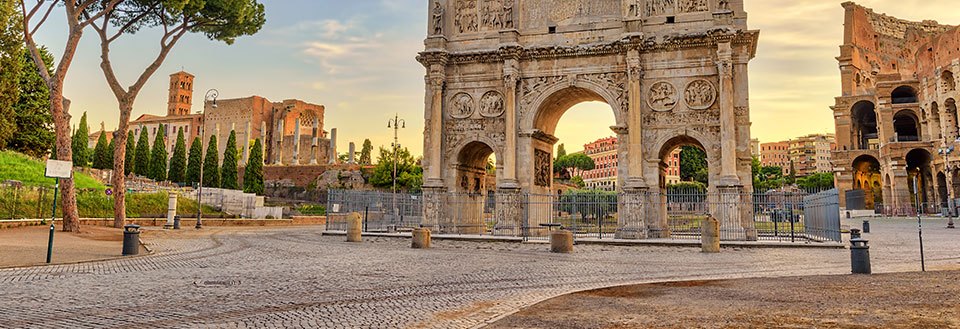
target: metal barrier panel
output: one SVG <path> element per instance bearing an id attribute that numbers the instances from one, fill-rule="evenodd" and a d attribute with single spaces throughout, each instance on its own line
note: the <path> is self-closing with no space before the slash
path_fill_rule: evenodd
<path id="1" fill-rule="evenodd" d="M 805 236 L 809 239 L 817 241 L 830 241 L 841 242 L 839 202 L 839 191 L 835 189 L 804 197 Z"/>

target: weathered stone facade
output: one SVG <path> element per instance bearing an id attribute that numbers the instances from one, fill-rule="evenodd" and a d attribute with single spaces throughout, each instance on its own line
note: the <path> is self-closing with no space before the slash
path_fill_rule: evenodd
<path id="1" fill-rule="evenodd" d="M 626 195 L 661 191 L 665 186 L 664 161 L 678 145 L 693 144 L 708 152 L 711 192 L 718 192 L 720 187 L 729 187 L 741 192 L 752 190 L 748 78 L 748 62 L 754 57 L 759 32 L 748 30 L 742 1 L 712 0 L 524 0 L 435 0 L 429 2 L 430 23 L 424 50 L 417 59 L 426 67 L 424 180 L 426 223 L 437 223 L 443 211 L 440 199 L 428 194 L 448 192 L 483 198 L 486 158 L 495 153 L 497 174 L 498 207 L 510 207 L 516 193 L 555 195 L 552 184 L 554 135 L 559 118 L 573 105 L 589 100 L 608 103 L 617 121 L 611 128 L 618 138 L 618 190 Z M 648 232 L 665 232 L 666 218 L 646 219 L 637 236 L 646 237 Z M 550 213 L 541 211 L 498 208 L 497 214 Z"/>
<path id="2" fill-rule="evenodd" d="M 832 109 L 835 117 L 837 150 L 833 154 L 837 185 L 842 190 L 864 190 L 866 208 L 882 205 L 889 211 L 911 212 L 917 206 L 913 183 L 916 178 L 920 201 L 928 211 L 935 211 L 933 205 L 945 203 L 949 198 L 956 198 L 960 189 L 958 163 L 960 152 L 953 151 L 945 156 L 940 150 L 957 146 L 958 128 L 956 101 L 958 95 L 955 88 L 958 82 L 954 73 L 960 70 L 960 30 L 956 27 L 941 25 L 934 21 L 911 22 L 880 14 L 851 2 L 846 2 L 844 42 L 838 59 L 841 73 L 842 92 Z M 846 200 L 841 192 L 841 203 L 845 206 Z"/>

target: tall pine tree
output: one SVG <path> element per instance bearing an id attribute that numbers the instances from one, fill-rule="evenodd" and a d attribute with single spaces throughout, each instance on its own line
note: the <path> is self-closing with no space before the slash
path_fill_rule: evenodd
<path id="1" fill-rule="evenodd" d="M 263 162 L 263 158 L 262 145 L 260 139 L 257 139 L 250 151 L 250 156 L 244 172 L 243 181 L 243 191 L 246 193 L 253 193 L 258 195 L 262 195 L 264 191 Z"/>
<path id="2" fill-rule="evenodd" d="M 168 180 L 172 182 L 179 183 L 185 182 L 186 164 L 187 164 L 185 138 L 182 127 L 178 131 L 177 138 L 170 163 L 168 175 Z"/>
<path id="3" fill-rule="evenodd" d="M 167 173 L 167 156 L 168 154 L 166 150 L 165 139 L 165 126 L 161 124 L 158 128 L 156 134 L 149 166 L 149 175 L 148 177 L 156 181 L 165 181 Z"/>
<path id="4" fill-rule="evenodd" d="M 88 153 L 89 127 L 87 123 L 87 114 L 85 111 L 82 116 L 79 124 L 73 136 L 72 141 L 73 161 L 73 165 L 79 167 L 85 167 L 89 166 L 90 156 Z"/>
<path id="5" fill-rule="evenodd" d="M 195 137 L 191 144 L 186 172 L 185 181 L 188 185 L 192 186 L 200 181 L 200 172 L 202 164 L 202 147 L 200 137 Z"/>
<path id="6" fill-rule="evenodd" d="M 202 180 L 203 178 L 203 186 L 207 187 L 220 188 L 220 182 L 219 162 L 217 137 L 215 135 L 210 138 L 203 165 Z"/>
<path id="7" fill-rule="evenodd" d="M 125 162 L 124 169 L 124 175 L 129 176 L 133 171 L 135 164 L 136 140 L 133 131 L 128 131 L 128 137 L 126 143 Z"/>
<path id="8" fill-rule="evenodd" d="M 141 127 L 139 138 L 137 142 L 134 161 L 135 165 L 133 171 L 136 175 L 145 177 L 148 176 L 149 170 L 150 154 L 149 137 L 146 127 Z"/>
<path id="9" fill-rule="evenodd" d="M 92 167 L 96 169 L 106 169 L 107 164 L 105 164 L 106 148 L 107 146 L 106 133 L 102 131 L 101 132 L 94 150 Z"/>

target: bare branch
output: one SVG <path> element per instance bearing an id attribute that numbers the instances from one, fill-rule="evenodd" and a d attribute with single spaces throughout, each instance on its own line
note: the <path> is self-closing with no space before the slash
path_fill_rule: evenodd
<path id="1" fill-rule="evenodd" d="M 49 73 L 49 69 L 44 61 L 36 44 L 33 38 L 33 34 L 29 29 L 29 21 L 24 17 L 22 22 L 23 26 L 24 40 L 37 69 L 39 74 L 49 88 L 52 84 L 53 80 Z M 25 15 L 27 12 L 24 0 L 20 1 L 22 11 L 20 12 Z M 38 9 L 42 2 L 43 1 L 38 1 Z"/>
<path id="2" fill-rule="evenodd" d="M 45 22 L 48 18 L 53 10 L 55 5 L 58 1 L 58 0 L 57 1 L 53 1 L 49 7 L 47 9 L 42 18 L 36 25 L 33 30 L 35 31 L 39 29 Z"/>
<path id="3" fill-rule="evenodd" d="M 111 0 L 101 11 L 96 14 L 91 16 L 87 19 L 78 25 L 82 28 L 93 23 L 98 19 L 112 12 L 117 4 L 118 4 L 124 0 Z M 92 3 L 92 2 L 97 0 L 87 0 Z M 89 6 L 89 3 L 85 4 Z"/>
<path id="4" fill-rule="evenodd" d="M 128 21 L 124 26 L 120 27 L 116 33 L 107 40 L 111 42 L 115 40 L 121 36 L 128 29 L 136 23 L 152 13 L 157 6 L 156 4 L 147 10 L 143 11 L 142 13 Z"/>

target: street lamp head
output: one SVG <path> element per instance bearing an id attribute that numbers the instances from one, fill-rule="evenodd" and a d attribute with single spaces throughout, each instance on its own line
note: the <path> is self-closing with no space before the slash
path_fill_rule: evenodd
<path id="1" fill-rule="evenodd" d="M 211 89 L 209 90 L 208 90 L 205 96 L 205 100 L 210 101 L 211 101 L 211 108 L 217 109 L 216 108 L 218 107 L 217 103 L 217 99 L 219 95 L 219 91 L 215 89 Z"/>
<path id="2" fill-rule="evenodd" d="M 388 128 L 392 128 L 393 127 L 392 125 L 392 121 L 388 121 Z"/>

